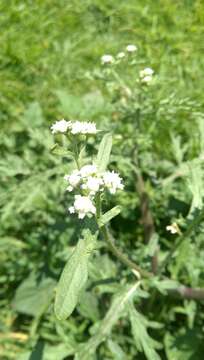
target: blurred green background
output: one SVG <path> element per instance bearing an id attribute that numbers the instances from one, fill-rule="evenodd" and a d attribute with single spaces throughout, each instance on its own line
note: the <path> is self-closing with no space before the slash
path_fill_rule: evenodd
<path id="1" fill-rule="evenodd" d="M 186 142 L 191 144 L 191 155 L 196 153 L 197 130 L 191 133 L 195 126 L 195 116 L 190 115 L 191 106 L 201 117 L 204 105 L 203 79 L 204 69 L 204 43 L 203 39 L 204 27 L 204 4 L 202 0 L 183 0 L 179 1 L 163 0 L 117 0 L 66 0 L 7 1 L 1 0 L 0 5 L 0 118 L 1 126 L 0 149 L 1 153 L 0 164 L 0 205 L 1 209 L 0 250 L 1 313 L 0 318 L 0 359 L 20 359 L 21 352 L 32 347 L 37 335 L 40 335 L 51 350 L 45 359 L 62 359 L 72 353 L 72 344 L 76 341 L 81 342 L 87 339 L 87 324 L 98 319 L 82 309 L 64 324 L 57 324 L 51 311 L 42 316 L 41 309 L 36 311 L 30 303 L 27 310 L 16 295 L 16 290 L 30 274 L 37 273 L 42 279 L 45 274 L 56 281 L 67 257 L 67 239 L 71 239 L 70 246 L 74 237 L 72 221 L 67 217 L 63 181 L 62 177 L 69 167 L 58 157 L 53 155 L 50 150 L 54 143 L 49 128 L 56 119 L 71 117 L 87 118 L 94 121 L 103 128 L 104 124 L 110 124 L 114 117 L 106 92 L 100 91 L 98 83 L 91 74 L 94 69 L 100 67 L 100 57 L 107 53 L 115 54 L 131 43 L 138 46 L 141 62 L 153 68 L 161 83 L 156 92 L 156 99 L 169 99 L 172 93 L 174 98 L 180 97 L 189 104 L 180 114 L 174 112 L 170 99 L 166 102 L 167 113 L 162 116 L 175 117 L 177 129 L 188 128 L 188 137 L 185 132 Z M 104 273 L 112 269 L 111 277 L 116 272 L 113 261 L 107 257 L 104 261 Z M 32 301 L 35 305 L 49 290 L 45 286 L 45 292 Z M 174 354 L 167 358 L 174 360 L 188 359 Z M 118 359 L 113 355 L 102 355 L 102 359 Z M 26 293 L 26 299 L 36 286 L 35 279 L 33 288 Z M 129 205 L 128 193 L 127 198 L 119 201 Z M 199 360 L 201 355 L 197 354 L 192 359 Z M 194 347 L 201 340 L 196 337 Z M 177 330 L 176 321 L 172 328 Z M 52 280 L 47 286 L 54 286 Z M 183 326 L 180 320 L 178 327 Z M 133 200 L 132 209 L 136 205 Z"/>

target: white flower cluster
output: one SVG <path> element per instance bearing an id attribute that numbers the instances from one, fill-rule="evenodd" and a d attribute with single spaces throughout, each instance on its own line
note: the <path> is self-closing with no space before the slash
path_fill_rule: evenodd
<path id="1" fill-rule="evenodd" d="M 142 83 L 147 84 L 149 84 L 152 80 L 153 75 L 154 73 L 153 69 L 149 68 L 144 68 L 146 69 L 141 70 L 139 74 L 140 78 Z"/>
<path id="2" fill-rule="evenodd" d="M 88 213 L 95 214 L 96 212 L 96 208 L 93 204 L 91 199 L 88 197 L 87 196 L 75 195 L 75 199 L 74 204 L 73 206 L 69 207 L 69 212 L 72 213 L 77 213 L 79 218 L 79 219 L 83 219 L 87 214 Z"/>
<path id="3" fill-rule="evenodd" d="M 79 218 L 83 218 L 87 213 L 94 214 L 96 210 L 93 203 L 93 199 L 97 192 L 101 192 L 107 189 L 111 194 L 115 194 L 118 189 L 123 189 L 124 186 L 122 182 L 122 178 L 118 174 L 113 171 L 112 172 L 108 171 L 101 173 L 97 172 L 97 167 L 94 165 L 85 165 L 79 170 L 75 170 L 69 175 L 65 175 L 64 178 L 68 183 L 67 191 L 72 191 L 77 188 L 82 192 L 83 196 L 76 194 L 74 204 L 69 209 L 69 213 L 78 213 Z"/>
<path id="4" fill-rule="evenodd" d="M 51 130 L 53 134 L 58 133 L 65 133 L 69 131 L 70 133 L 74 135 L 79 134 L 85 134 L 89 135 L 96 134 L 97 130 L 96 128 L 96 124 L 92 122 L 86 122 L 74 121 L 76 122 L 68 121 L 67 121 L 63 119 L 56 122 L 51 126 Z"/>
<path id="5" fill-rule="evenodd" d="M 173 224 L 166 226 L 166 230 L 170 232 L 172 234 L 180 233 L 179 227 L 178 227 L 177 223 L 174 222 Z"/>
<path id="6" fill-rule="evenodd" d="M 127 52 L 132 53 L 137 51 L 138 49 L 136 45 L 130 44 L 128 46 L 127 44 L 126 50 Z"/>
<path id="7" fill-rule="evenodd" d="M 101 57 L 101 61 L 102 65 L 114 64 L 113 63 L 115 62 L 115 58 L 111 55 L 110 54 L 106 54 Z M 136 45 L 130 44 L 126 46 L 126 52 L 129 53 L 133 53 L 137 51 L 138 49 Z M 123 59 L 126 55 L 127 54 L 123 51 L 121 52 L 119 52 L 116 56 L 117 59 L 119 60 Z"/>

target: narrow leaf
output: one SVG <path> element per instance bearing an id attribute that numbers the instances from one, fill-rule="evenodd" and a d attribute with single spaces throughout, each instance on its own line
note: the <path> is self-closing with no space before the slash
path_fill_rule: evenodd
<path id="1" fill-rule="evenodd" d="M 98 168 L 101 172 L 105 170 L 108 164 L 110 156 L 112 145 L 112 136 L 110 133 L 105 135 L 104 136 L 99 146 L 98 155 L 97 154 L 96 164 Z"/>
<path id="2" fill-rule="evenodd" d="M 104 226 L 107 223 L 113 218 L 119 214 L 121 210 L 120 206 L 116 206 L 101 216 L 99 220 L 99 227 L 100 227 Z"/>

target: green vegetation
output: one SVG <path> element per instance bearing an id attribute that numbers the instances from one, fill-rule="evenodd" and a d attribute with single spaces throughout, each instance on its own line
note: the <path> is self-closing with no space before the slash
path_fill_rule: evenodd
<path id="1" fill-rule="evenodd" d="M 1 126 L 0 151 L 0 214 L 1 218 L 0 239 L 0 359 L 5 360 L 69 360 L 114 359 L 157 360 L 201 360 L 203 356 L 204 244 L 203 238 L 204 156 L 204 98 L 203 85 L 204 59 L 203 55 L 204 5 L 202 1 L 137 0 L 32 1 L 2 0 L 0 4 L 0 116 Z M 110 250 L 100 234 L 88 264 L 88 258 L 80 265 L 84 276 L 79 286 L 84 285 L 88 271 L 88 281 L 82 290 L 76 309 L 73 301 L 65 312 L 70 313 L 68 319 L 59 320 L 55 315 L 54 302 L 57 282 L 68 259 L 77 264 L 76 250 L 81 254 L 85 245 L 80 238 L 82 222 L 67 213 L 67 209 L 73 200 L 72 195 L 66 192 L 63 176 L 73 170 L 73 161 L 56 143 L 67 147 L 67 143 L 60 135 L 52 136 L 49 126 L 62 117 L 68 119 L 93 120 L 101 131 L 95 141 L 89 139 L 85 159 L 96 154 L 105 130 L 113 134 L 113 145 L 108 168 L 118 171 L 124 179 L 125 190 L 107 198 L 103 212 L 116 208 L 100 218 L 101 226 L 111 219 L 109 230 L 115 239 L 115 244 L 136 266 L 124 262 L 109 242 Z M 100 59 L 105 53 L 114 55 L 124 50 L 127 44 L 135 44 L 139 47 L 134 61 L 122 62 L 110 71 L 102 68 Z M 153 85 L 140 89 L 137 80 L 139 71 L 146 67 L 154 68 Z M 173 235 L 165 227 L 175 222 L 182 233 Z M 63 317 L 63 299 L 58 299 L 56 307 Z M 138 285 L 138 273 L 131 270 L 141 268 L 141 283 Z M 97 158 L 107 163 L 102 150 Z"/>

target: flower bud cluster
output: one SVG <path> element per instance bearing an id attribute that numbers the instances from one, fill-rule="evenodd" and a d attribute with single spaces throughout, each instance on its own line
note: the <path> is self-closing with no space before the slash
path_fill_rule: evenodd
<path id="1" fill-rule="evenodd" d="M 87 214 L 95 214 L 96 210 L 94 203 L 94 196 L 98 193 L 107 190 L 112 194 L 115 194 L 118 189 L 122 190 L 124 186 L 122 182 L 122 178 L 118 174 L 113 171 L 98 172 L 96 165 L 85 165 L 79 170 L 75 170 L 69 175 L 65 175 L 64 178 L 68 183 L 67 190 L 71 192 L 74 190 L 78 190 L 82 195 L 75 195 L 75 200 L 73 205 L 69 209 L 69 213 L 77 213 L 79 218 L 83 218 Z"/>
<path id="2" fill-rule="evenodd" d="M 56 122 L 51 126 L 51 130 L 53 134 L 60 133 L 65 133 L 69 132 L 71 134 L 75 135 L 79 134 L 88 135 L 96 134 L 97 130 L 96 128 L 96 124 L 92 122 L 86 122 L 74 121 L 76 122 L 71 121 L 67 121 L 63 119 Z"/>

